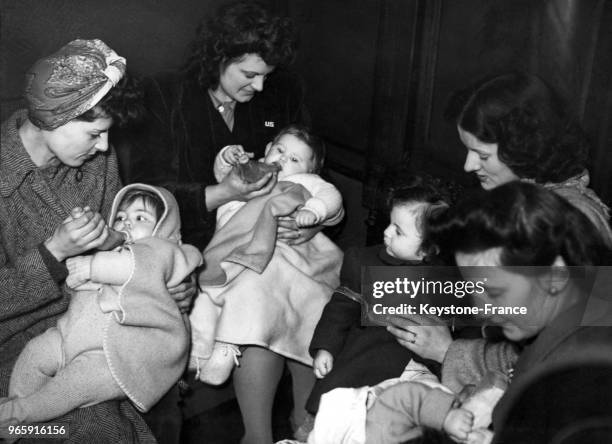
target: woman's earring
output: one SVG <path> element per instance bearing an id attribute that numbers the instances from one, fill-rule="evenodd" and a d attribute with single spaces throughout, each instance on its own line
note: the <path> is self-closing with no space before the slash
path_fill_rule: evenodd
<path id="1" fill-rule="evenodd" d="M 559 290 L 556 286 L 551 286 L 549 290 L 549 294 L 553 295 L 553 296 L 557 294 Z"/>

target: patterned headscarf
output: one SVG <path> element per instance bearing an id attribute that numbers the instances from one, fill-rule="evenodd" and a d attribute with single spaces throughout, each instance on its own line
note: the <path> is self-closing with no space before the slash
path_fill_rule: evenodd
<path id="1" fill-rule="evenodd" d="M 86 40 L 78 39 L 69 43 L 53 54 L 37 61 L 26 75 L 25 97 L 27 101 L 30 121 L 41 129 L 52 130 L 66 123 L 94 107 L 105 95 L 109 90 L 119 82 L 125 73 L 126 59 L 119 56 L 101 40 Z"/>

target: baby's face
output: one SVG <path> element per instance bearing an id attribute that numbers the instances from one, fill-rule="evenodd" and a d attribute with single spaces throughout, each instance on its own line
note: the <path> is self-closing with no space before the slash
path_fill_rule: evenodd
<path id="1" fill-rule="evenodd" d="M 401 260 L 421 260 L 423 255 L 420 249 L 422 241 L 422 236 L 417 225 L 418 216 L 424 211 L 423 204 L 401 204 L 394 206 L 391 212 L 389 225 L 384 232 L 384 242 L 388 254 Z"/>
<path id="2" fill-rule="evenodd" d="M 143 199 L 138 198 L 130 204 L 126 206 L 120 206 L 115 218 L 112 228 L 119 231 L 125 231 L 129 233 L 132 240 L 136 240 L 152 236 L 154 230 L 157 223 L 157 220 L 154 209 L 146 206 Z"/>
<path id="3" fill-rule="evenodd" d="M 278 180 L 291 175 L 301 173 L 309 173 L 313 171 L 314 167 L 314 158 L 311 148 L 298 138 L 290 134 L 285 134 L 277 141 L 268 145 L 263 163 L 269 164 L 276 163 L 282 168 L 278 174 Z"/>

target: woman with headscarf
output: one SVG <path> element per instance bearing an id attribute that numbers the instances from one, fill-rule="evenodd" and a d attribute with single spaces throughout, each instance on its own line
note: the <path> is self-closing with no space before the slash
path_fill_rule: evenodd
<path id="1" fill-rule="evenodd" d="M 68 272 L 63 261 L 67 258 L 105 245 L 111 233 L 105 222 L 115 195 L 121 187 L 115 153 L 108 141 L 108 132 L 113 123 L 124 124 L 139 112 L 138 95 L 125 78 L 126 61 L 100 40 L 79 40 L 69 43 L 53 54 L 38 60 L 26 74 L 25 94 L 27 109 L 18 110 L 2 124 L 0 149 L 0 319 L 2 326 L 0 330 L 0 396 L 7 396 L 10 373 L 17 357 L 28 341 L 53 326 L 68 306 L 70 295 L 63 284 Z M 70 425 L 68 442 L 153 442 L 154 438 L 141 417 L 128 402 L 108 402 L 74 411 L 57 419 Z"/>

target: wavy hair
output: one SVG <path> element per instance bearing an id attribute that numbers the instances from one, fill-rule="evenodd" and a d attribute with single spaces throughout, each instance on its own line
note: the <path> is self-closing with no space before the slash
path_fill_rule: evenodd
<path id="1" fill-rule="evenodd" d="M 562 257 L 568 266 L 589 265 L 600 265 L 605 257 L 604 242 L 597 230 L 583 213 L 558 195 L 538 185 L 518 181 L 514 181 L 495 188 L 489 191 L 479 190 L 457 204 L 444 213 L 431 218 L 429 225 L 429 236 L 442 250 L 450 254 L 459 252 L 468 254 L 480 252 L 493 248 L 501 248 L 500 265 L 511 266 L 551 266 L 558 255 Z"/>
<path id="2" fill-rule="evenodd" d="M 424 254 L 423 262 L 428 263 L 444 262 L 443 258 L 439 257 L 440 250 L 436 244 L 429 235 L 429 222 L 433 217 L 438 216 L 447 210 L 450 204 L 450 199 L 448 191 L 438 181 L 431 177 L 426 175 L 414 175 L 405 179 L 404 183 L 400 186 L 390 190 L 387 200 L 387 206 L 390 210 L 395 207 L 414 204 L 421 205 L 416 221 L 416 226 L 422 236 L 422 241 L 420 249 Z"/>
<path id="3" fill-rule="evenodd" d="M 142 122 L 146 112 L 144 104 L 144 91 L 139 80 L 135 77 L 131 76 L 126 74 L 117 85 L 110 89 L 108 93 L 92 108 L 74 119 L 77 120 L 92 122 L 98 118 L 105 115 L 113 118 L 114 124 L 122 128 L 132 124 L 136 124 Z"/>
<path id="4" fill-rule="evenodd" d="M 184 68 L 186 72 L 196 74 L 199 82 L 204 88 L 217 88 L 220 72 L 231 63 L 239 60 L 247 54 L 258 54 L 267 65 L 278 67 L 289 65 L 294 59 L 297 47 L 297 35 L 293 23 L 289 18 L 274 16 L 259 3 L 242 1 L 222 6 L 215 16 L 200 24 L 196 33 L 196 37 L 190 46 L 190 54 Z"/>
<path id="5" fill-rule="evenodd" d="M 566 105 L 560 96 L 539 77 L 521 73 L 509 73 L 484 80 L 469 88 L 455 94 L 447 107 L 446 118 L 454 120 L 457 125 L 483 142 L 498 144 L 498 156 L 518 177 L 532 179 L 539 183 L 551 182 L 556 183 L 566 180 L 583 172 L 586 166 L 590 146 L 586 134 L 570 114 Z"/>

